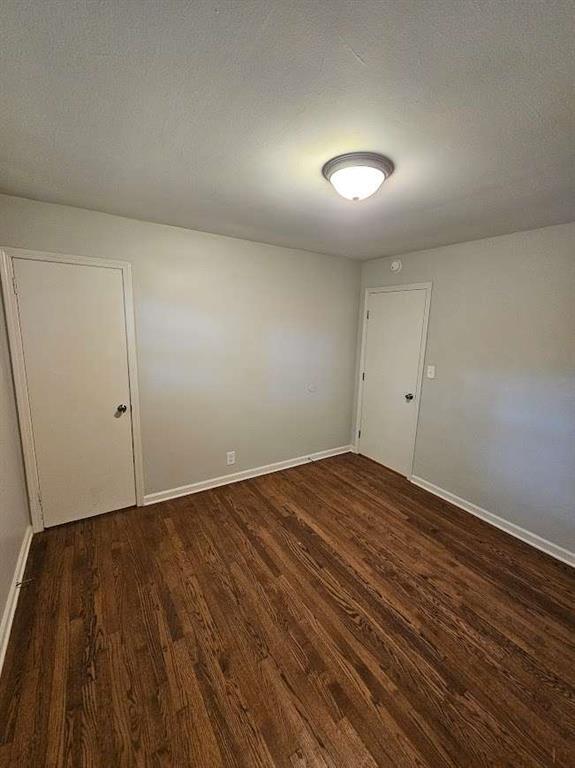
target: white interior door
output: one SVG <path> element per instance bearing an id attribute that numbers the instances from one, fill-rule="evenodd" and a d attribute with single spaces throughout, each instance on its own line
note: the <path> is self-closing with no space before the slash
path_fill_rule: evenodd
<path id="1" fill-rule="evenodd" d="M 364 354 L 364 376 L 359 446 L 360 453 L 404 475 L 410 475 L 416 428 L 419 369 L 426 310 L 427 290 L 423 288 L 414 290 L 395 290 L 370 293 L 368 299 L 369 314 Z"/>
<path id="2" fill-rule="evenodd" d="M 135 477 L 132 433 L 126 324 L 122 269 L 38 260 L 26 258 L 13 258 L 16 293 L 44 524 L 50 526 L 133 505 L 135 501 Z"/>

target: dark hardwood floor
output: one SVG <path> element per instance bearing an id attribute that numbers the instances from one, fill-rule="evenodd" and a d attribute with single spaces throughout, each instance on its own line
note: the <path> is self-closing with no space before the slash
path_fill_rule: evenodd
<path id="1" fill-rule="evenodd" d="M 575 696 L 574 571 L 420 489 L 366 459 L 349 454 L 142 509 L 130 509 L 50 530 L 34 537 L 28 565 L 0 687 L 0 766 L 45 766 L 121 766 L 341 768 L 412 767 L 574 768 Z"/>

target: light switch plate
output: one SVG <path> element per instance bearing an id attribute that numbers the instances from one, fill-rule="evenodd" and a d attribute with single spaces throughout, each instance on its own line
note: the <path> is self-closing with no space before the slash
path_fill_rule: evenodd
<path id="1" fill-rule="evenodd" d="M 435 365 L 428 365 L 426 375 L 428 379 L 434 379 L 436 374 L 436 372 Z"/>

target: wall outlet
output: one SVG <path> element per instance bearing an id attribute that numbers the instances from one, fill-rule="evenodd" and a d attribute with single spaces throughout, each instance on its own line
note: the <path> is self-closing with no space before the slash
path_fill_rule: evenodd
<path id="1" fill-rule="evenodd" d="M 236 454 L 235 450 L 231 451 L 228 451 L 226 455 L 227 461 L 227 466 L 235 464 L 236 460 Z"/>
<path id="2" fill-rule="evenodd" d="M 426 375 L 428 379 L 434 379 L 436 374 L 436 370 L 435 365 L 428 365 Z"/>

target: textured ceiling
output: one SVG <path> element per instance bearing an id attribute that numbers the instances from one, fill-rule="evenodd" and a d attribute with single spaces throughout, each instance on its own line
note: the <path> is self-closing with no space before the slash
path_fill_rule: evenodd
<path id="1" fill-rule="evenodd" d="M 2 0 L 0 14 L 0 191 L 255 240 L 361 258 L 393 254 L 575 219 L 575 4 L 570 0 L 73 0 Z M 322 164 L 331 156 L 360 148 L 387 153 L 396 164 L 396 173 L 372 199 L 356 204 L 340 199 L 320 174 Z"/>

